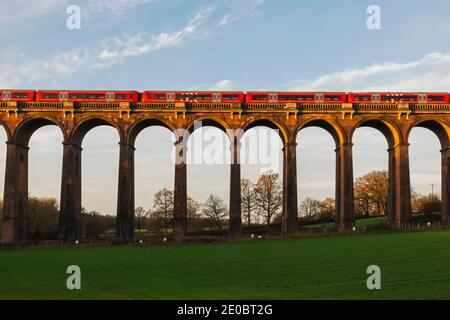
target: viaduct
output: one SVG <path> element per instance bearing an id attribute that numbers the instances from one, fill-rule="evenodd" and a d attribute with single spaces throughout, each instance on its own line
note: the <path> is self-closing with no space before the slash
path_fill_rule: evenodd
<path id="1" fill-rule="evenodd" d="M 328 103 L 310 104 L 282 103 L 252 104 L 228 103 L 126 103 L 107 102 L 95 103 L 57 102 L 51 103 L 10 101 L 0 103 L 0 122 L 7 134 L 7 148 L 3 214 L 1 226 L 1 244 L 25 244 L 27 240 L 28 163 L 29 140 L 33 133 L 42 126 L 57 125 L 64 136 L 61 187 L 59 232 L 61 240 L 70 242 L 80 238 L 81 218 L 81 168 L 83 139 L 87 132 L 96 126 L 107 125 L 116 129 L 120 137 L 120 150 L 116 232 L 118 237 L 126 241 L 134 238 L 134 145 L 136 137 L 146 127 L 160 125 L 176 133 L 176 150 L 181 159 L 175 164 L 174 199 L 174 239 L 182 241 L 187 232 L 187 193 L 186 164 L 183 160 L 186 141 L 185 135 L 178 132 L 191 132 L 195 129 L 194 123 L 201 120 L 204 125 L 216 127 L 226 132 L 238 129 L 245 131 L 256 126 L 266 126 L 277 130 L 283 142 L 283 220 L 282 229 L 284 233 L 296 233 L 298 225 L 296 135 L 304 128 L 314 126 L 323 128 L 330 133 L 336 143 L 336 223 L 340 231 L 350 230 L 354 222 L 352 139 L 354 131 L 359 127 L 371 127 L 380 131 L 388 141 L 389 175 L 388 220 L 392 225 L 401 228 L 411 221 L 411 194 L 408 149 L 409 134 L 414 127 L 424 127 L 435 133 L 441 142 L 442 165 L 442 224 L 447 225 L 449 220 L 450 175 L 450 104 L 372 104 Z M 229 237 L 236 240 L 241 235 L 241 197 L 239 153 L 240 143 L 238 135 L 228 135 L 231 142 Z"/>

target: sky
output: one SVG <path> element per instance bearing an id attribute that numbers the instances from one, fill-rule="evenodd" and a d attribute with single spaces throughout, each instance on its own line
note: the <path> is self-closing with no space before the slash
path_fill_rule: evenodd
<path id="1" fill-rule="evenodd" d="M 221 0 L 203 1 L 189 0 L 0 0 L 0 88 L 62 89 L 211 90 L 386 91 L 449 91 L 450 85 L 450 2 L 441 0 L 430 1 L 369 1 L 357 0 L 329 1 Z M 82 201 L 85 208 L 105 214 L 115 214 L 117 194 L 118 136 L 111 127 L 98 127 L 89 132 L 83 142 Z M 160 188 L 173 188 L 174 171 L 171 159 L 173 136 L 168 130 L 158 127 L 145 129 L 138 137 L 136 143 L 136 206 L 151 207 L 154 193 Z M 298 178 L 299 200 L 309 197 L 320 199 L 334 196 L 334 143 L 328 133 L 318 128 L 307 128 L 298 135 Z M 43 127 L 31 137 L 29 189 L 31 195 L 59 198 L 62 157 L 62 134 L 54 127 Z M 410 152 L 412 185 L 418 192 L 429 193 L 432 183 L 439 192 L 440 174 L 439 144 L 436 137 L 425 129 L 416 128 L 412 131 Z M 228 202 L 229 186 L 229 166 L 225 164 L 190 164 L 188 168 L 188 194 L 203 202 L 210 193 L 216 193 Z M 387 169 L 387 144 L 382 134 L 372 129 L 361 128 L 357 130 L 354 140 L 354 176 L 358 177 L 370 171 Z M 281 170 L 281 143 L 274 132 L 258 129 L 258 143 L 251 142 L 251 132 L 243 147 L 249 155 L 259 153 L 264 163 L 242 165 L 242 176 L 254 181 L 266 169 Z M 193 133 L 190 150 L 194 154 L 203 151 L 193 146 L 208 135 L 217 136 L 222 143 L 204 143 L 203 147 L 213 149 L 216 155 L 226 158 L 229 151 L 225 137 L 215 128 Z M 380 8 L 380 29 L 369 29 L 367 23 L 372 14 L 366 12 L 371 4 Z M 73 7 L 80 11 L 80 29 L 68 28 L 67 22 L 73 21 Z M 5 145 L 0 144 L 0 165 L 4 169 Z M 0 170 L 0 184 L 3 188 L 4 170 Z M 5 141 L 5 132 L 0 132 L 0 138 Z"/>

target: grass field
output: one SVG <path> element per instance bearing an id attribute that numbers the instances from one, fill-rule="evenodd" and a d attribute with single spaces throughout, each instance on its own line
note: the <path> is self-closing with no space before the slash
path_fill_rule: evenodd
<path id="1" fill-rule="evenodd" d="M 450 230 L 405 233 L 397 232 L 357 235 L 333 236 L 286 240 L 256 240 L 238 243 L 196 244 L 155 246 L 135 245 L 103 247 L 69 248 L 44 248 L 0 251 L 0 299 L 43 299 L 274 299 L 344 299 L 348 298 L 365 299 L 450 299 Z M 370 292 L 366 287 L 366 267 L 373 264 L 380 265 L 382 273 L 382 290 Z M 80 265 L 82 272 L 82 290 L 69 291 L 66 287 L 66 267 L 73 264 Z"/>

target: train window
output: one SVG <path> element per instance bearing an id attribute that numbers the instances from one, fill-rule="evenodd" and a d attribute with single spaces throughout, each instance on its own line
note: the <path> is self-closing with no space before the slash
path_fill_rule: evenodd
<path id="1" fill-rule="evenodd" d="M 239 100 L 239 99 L 238 95 L 222 94 L 222 100 L 231 100 L 235 101 Z"/>
<path id="2" fill-rule="evenodd" d="M 342 100 L 341 96 L 337 95 L 325 95 L 324 100 L 327 101 L 342 101 Z"/>
<path id="3" fill-rule="evenodd" d="M 407 101 L 408 102 L 413 101 L 417 101 L 417 96 L 411 95 L 395 96 L 385 95 L 383 96 L 382 97 L 382 101 L 401 102 Z"/>
<path id="4" fill-rule="evenodd" d="M 354 95 L 354 100 L 357 101 L 370 101 L 371 99 L 370 95 L 356 95 L 355 97 Z"/>
<path id="5" fill-rule="evenodd" d="M 176 96 L 176 100 L 212 100 L 212 98 L 211 94 L 206 94 L 202 95 L 196 94 L 177 94 Z"/>
<path id="6" fill-rule="evenodd" d="M 165 100 L 166 98 L 166 94 L 157 93 L 156 92 L 153 96 L 155 100 Z M 150 94 L 148 96 L 150 99 Z"/>
<path id="7" fill-rule="evenodd" d="M 103 94 L 96 94 L 92 93 L 90 94 L 70 94 L 69 97 L 71 99 L 92 99 L 90 100 L 97 99 L 105 99 L 105 95 Z"/>
<path id="8" fill-rule="evenodd" d="M 192 95 L 191 94 L 190 99 L 205 100 L 212 100 L 212 95 Z"/>
<path id="9" fill-rule="evenodd" d="M 314 100 L 314 96 L 310 95 L 279 95 L 278 99 L 280 100 L 278 101 L 312 101 Z"/>
<path id="10" fill-rule="evenodd" d="M 126 99 L 127 97 L 127 95 L 125 94 L 116 94 L 115 97 L 117 99 Z"/>
<path id="11" fill-rule="evenodd" d="M 42 96 L 43 99 L 59 99 L 58 93 L 43 93 Z"/>
<path id="12" fill-rule="evenodd" d="M 442 102 L 445 101 L 445 96 L 430 96 L 429 94 L 428 99 L 428 101 L 438 102 Z"/>
<path id="13" fill-rule="evenodd" d="M 267 101 L 268 99 L 268 95 L 253 95 L 252 98 L 252 100 L 259 101 Z"/>
<path id="14" fill-rule="evenodd" d="M 12 93 L 12 98 L 15 99 L 13 98 L 20 99 L 24 99 L 28 98 L 28 94 L 26 93 Z"/>

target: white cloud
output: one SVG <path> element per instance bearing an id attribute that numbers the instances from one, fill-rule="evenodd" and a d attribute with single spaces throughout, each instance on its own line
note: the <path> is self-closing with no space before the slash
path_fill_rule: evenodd
<path id="1" fill-rule="evenodd" d="M 221 27 L 225 26 L 242 18 L 248 16 L 256 15 L 258 13 L 257 8 L 263 4 L 264 0 L 237 0 L 233 1 L 228 1 L 224 2 L 229 8 L 228 13 L 224 14 L 219 22 L 218 21 L 217 27 Z"/>
<path id="2" fill-rule="evenodd" d="M 170 32 L 150 33 L 146 32 L 124 33 L 118 36 L 108 38 L 98 41 L 100 45 L 92 47 L 83 47 L 56 53 L 48 57 L 34 58 L 22 53 L 18 54 L 10 53 L 0 53 L 0 87 L 13 87 L 21 85 L 32 86 L 37 82 L 50 79 L 56 82 L 60 78 L 77 72 L 96 69 L 106 69 L 118 63 L 123 63 L 130 57 L 149 53 L 166 48 L 180 46 L 194 39 L 213 34 L 216 29 L 230 22 L 254 13 L 256 8 L 264 1 L 260 0 L 249 1 L 246 5 L 242 0 L 223 2 L 225 6 L 233 5 L 233 9 L 228 8 L 231 15 L 238 6 L 243 10 L 231 20 L 219 26 L 214 15 L 218 9 L 219 2 L 214 2 L 198 11 L 183 28 Z M 129 8 L 151 2 L 156 0 L 95 1 L 87 0 L 92 8 L 112 10 L 117 13 Z M 216 86 L 231 87 L 233 83 L 229 82 L 218 83 Z M 39 7 L 40 13 L 51 12 L 50 8 Z M 49 6 L 57 0 L 43 0 Z M 24 2 L 28 0 L 18 0 Z M 11 9 L 11 5 L 6 6 Z"/>
<path id="3" fill-rule="evenodd" d="M 398 63 L 388 62 L 379 64 L 375 64 L 360 68 L 354 68 L 322 75 L 310 81 L 300 81 L 296 80 L 286 85 L 290 90 L 297 91 L 309 91 L 322 90 L 330 91 L 334 90 L 345 91 L 443 91 L 449 91 L 450 85 L 450 53 L 433 52 L 426 55 L 422 58 L 418 60 L 402 63 Z"/>
<path id="4" fill-rule="evenodd" d="M 133 34 L 123 34 L 120 36 L 103 40 L 99 47 L 79 49 L 75 49 L 58 53 L 50 57 L 39 59 L 26 59 L 28 58 L 20 55 L 22 62 L 13 60 L 11 54 L 0 60 L 0 86 L 5 87 L 13 87 L 25 83 L 33 83 L 41 80 L 68 75 L 82 70 L 101 69 L 108 68 L 115 64 L 124 62 L 129 57 L 148 53 L 165 48 L 177 46 L 185 42 L 202 34 L 202 27 L 208 18 L 211 12 L 210 7 L 199 11 L 182 29 L 172 32 L 162 32 L 158 34 L 149 34 L 144 32 Z"/>
<path id="5" fill-rule="evenodd" d="M 72 4 L 79 5 L 84 16 L 92 16 L 102 14 L 106 14 L 121 15 L 126 11 L 142 5 L 163 0 L 87 0 L 83 1 L 55 0 L 0 0 L 0 25 L 5 25 L 19 22 L 24 23 L 30 23 L 34 20 L 48 15 L 58 13 L 62 15 L 66 15 L 66 8 Z"/>
<path id="6" fill-rule="evenodd" d="M 234 89 L 234 83 L 230 80 L 220 80 L 209 89 L 214 90 L 223 91 L 230 90 Z"/>
<path id="7" fill-rule="evenodd" d="M 143 5 L 157 1 L 158 0 L 87 0 L 87 6 L 89 10 L 99 13 L 110 12 L 116 15 L 124 14 L 124 11 Z"/>
<path id="8" fill-rule="evenodd" d="M 63 12 L 68 3 L 68 0 L 16 0 L 13 1 L 9 0 L 0 0 L 0 25 L 6 25 L 15 23 L 20 22 L 24 23 L 34 19 L 51 14 L 59 10 Z"/>

